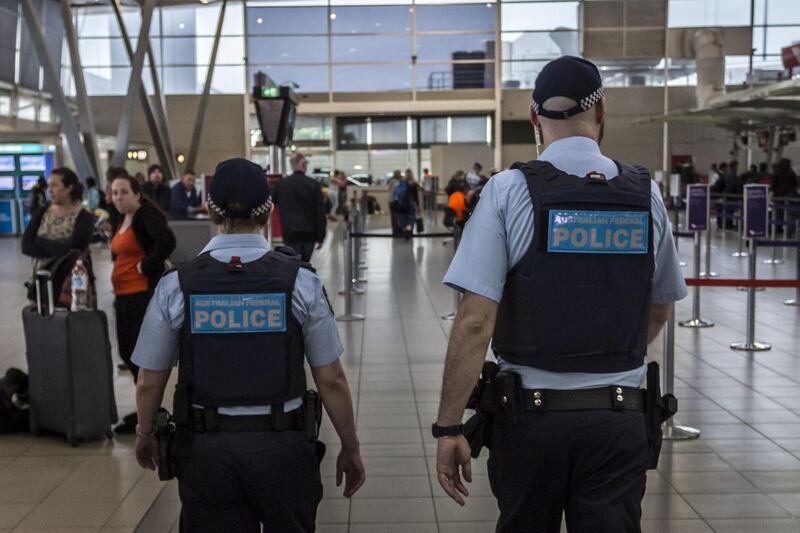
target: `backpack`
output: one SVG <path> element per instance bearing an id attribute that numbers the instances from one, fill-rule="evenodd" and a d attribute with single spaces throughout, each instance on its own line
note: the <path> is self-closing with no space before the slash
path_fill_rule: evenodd
<path id="1" fill-rule="evenodd" d="M 409 210 L 409 205 L 407 191 L 408 193 L 408 186 L 407 182 L 403 180 L 398 183 L 393 192 L 390 204 L 390 208 L 397 213 L 403 213 Z"/>
<path id="2" fill-rule="evenodd" d="M 21 370 L 14 368 L 9 368 L 4 377 L 0 379 L 0 433 L 8 433 L 29 431 L 28 386 L 28 376 Z"/>

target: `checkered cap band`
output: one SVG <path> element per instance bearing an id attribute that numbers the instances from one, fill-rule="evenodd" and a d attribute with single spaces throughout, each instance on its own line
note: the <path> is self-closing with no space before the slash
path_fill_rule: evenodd
<path id="1" fill-rule="evenodd" d="M 585 111 L 589 109 L 599 102 L 604 95 L 604 87 L 600 87 L 589 95 L 581 100 L 580 103 L 581 108 Z"/>
<path id="2" fill-rule="evenodd" d="M 271 200 L 267 199 L 264 203 L 250 211 L 250 218 L 253 219 L 268 211 L 272 208 L 273 204 Z M 220 207 L 215 203 L 209 194 L 207 203 L 209 208 L 220 216 L 225 217 L 226 211 Z"/>

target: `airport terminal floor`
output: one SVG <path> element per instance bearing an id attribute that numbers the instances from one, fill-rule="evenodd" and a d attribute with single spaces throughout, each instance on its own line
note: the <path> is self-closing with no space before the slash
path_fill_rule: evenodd
<path id="1" fill-rule="evenodd" d="M 702 316 L 717 323 L 714 328 L 699 330 L 676 328 L 676 394 L 680 400 L 679 422 L 703 430 L 699 440 L 665 443 L 658 470 L 649 472 L 643 508 L 643 530 L 648 533 L 800 532 L 800 308 L 784 306 L 783 301 L 794 296 L 794 289 L 770 289 L 757 293 L 756 339 L 772 343 L 772 351 L 753 353 L 730 351 L 729 343 L 745 339 L 746 294 L 733 288 L 703 288 Z M 343 498 L 334 480 L 337 440 L 329 422 L 324 423 L 321 437 L 329 443 L 323 465 L 324 497 L 318 512 L 319 533 L 430 533 L 487 533 L 493 531 L 497 510 L 487 479 L 485 450 L 473 466 L 475 474 L 466 507 L 460 508 L 445 496 L 435 479 L 435 442 L 429 432 L 438 404 L 445 351 L 451 322 L 439 318 L 452 310 L 452 291 L 440 284 L 453 252 L 452 240 L 442 238 L 384 239 L 368 239 L 366 293 L 354 297 L 354 310 L 367 316 L 364 322 L 338 323 L 345 350 L 343 360 L 354 395 L 359 435 L 367 470 L 367 484 L 350 500 Z M 62 437 L 0 436 L 0 532 L 176 532 L 179 504 L 175 483 L 161 484 L 153 472 L 141 470 L 134 459 L 132 435 L 71 447 Z M 0 240 L 0 368 L 26 367 L 20 309 L 26 304 L 22 284 L 31 269 L 16 238 Z M 336 294 L 342 282 L 342 226 L 331 223 L 325 245 L 312 259 L 327 287 L 337 314 L 343 311 L 343 297 Z M 747 260 L 730 256 L 737 247 L 736 236 L 713 234 L 713 269 L 728 278 L 746 278 Z M 111 315 L 110 258 L 107 248 L 93 248 L 101 307 Z M 760 250 L 759 278 L 795 278 L 795 250 L 777 253 L 786 260 L 783 265 L 761 265 L 770 250 Z M 124 415 L 134 409 L 134 387 L 128 374 L 119 374 L 115 383 L 119 414 Z M 680 256 L 691 266 L 692 248 L 689 239 L 680 239 Z M 686 319 L 691 311 L 691 295 L 677 305 L 677 319 Z M 371 217 L 369 228 L 387 228 L 387 217 Z M 651 345 L 650 354 L 659 360 L 663 348 L 660 337 Z"/>

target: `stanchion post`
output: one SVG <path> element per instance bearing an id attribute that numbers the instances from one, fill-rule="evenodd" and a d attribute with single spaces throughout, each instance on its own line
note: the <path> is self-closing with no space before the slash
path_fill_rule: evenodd
<path id="1" fill-rule="evenodd" d="M 780 220 L 777 216 L 778 209 L 776 204 L 773 200 L 772 211 L 772 222 L 770 235 L 770 239 L 774 242 L 777 238 L 777 223 Z M 777 247 L 772 245 L 772 251 L 771 258 L 765 259 L 762 262 L 762 264 L 769 264 L 774 265 L 779 264 L 783 264 L 783 260 L 777 258 Z"/>
<path id="2" fill-rule="evenodd" d="M 713 322 L 700 318 L 700 286 L 696 285 L 693 288 L 693 303 L 692 318 L 679 323 L 680 327 L 693 328 L 705 328 L 714 326 Z M 699 231 L 694 231 L 694 273 L 695 277 L 699 277 L 700 266 L 701 262 L 701 239 Z"/>
<path id="3" fill-rule="evenodd" d="M 712 250 L 711 241 L 711 233 L 710 219 L 709 224 L 705 232 L 705 270 L 699 273 L 699 277 L 718 277 L 719 274 L 711 270 L 711 248 Z"/>
<path id="4" fill-rule="evenodd" d="M 784 304 L 790 306 L 800 306 L 800 287 L 798 287 L 794 290 L 796 291 L 794 299 L 789 299 L 784 301 Z M 796 275 L 796 279 L 800 280 L 800 247 L 796 248 L 797 253 L 796 258 L 796 267 L 797 271 Z M 795 233 L 795 239 L 800 238 L 799 234 Z"/>
<path id="5" fill-rule="evenodd" d="M 755 318 L 756 288 L 752 286 L 747 288 L 746 341 L 734 343 L 730 345 L 731 349 L 742 351 L 764 351 L 772 349 L 770 344 L 755 341 Z M 752 238 L 748 240 L 749 259 L 748 272 L 748 279 L 752 280 L 756 280 L 756 240 Z"/>
<path id="6" fill-rule="evenodd" d="M 352 296 L 354 292 L 353 281 L 353 257 L 351 229 L 352 217 L 351 217 L 344 232 L 344 244 L 343 248 L 344 262 L 344 289 L 339 294 L 345 295 L 345 311 L 344 315 L 337 316 L 336 321 L 345 322 L 363 321 L 365 316 L 352 313 Z"/>
<path id="7" fill-rule="evenodd" d="M 675 303 L 670 306 L 669 316 L 665 327 L 663 336 L 664 342 L 662 372 L 662 394 L 667 394 L 674 393 L 674 378 L 675 356 L 674 348 L 675 334 Z M 674 416 L 664 423 L 663 432 L 663 438 L 666 440 L 688 440 L 698 438 L 702 432 L 698 429 L 678 424 Z"/>
<path id="8" fill-rule="evenodd" d="M 743 219 L 744 214 L 743 212 L 743 208 L 739 208 L 741 209 L 740 215 L 736 223 L 738 235 L 739 242 L 738 243 L 738 251 L 731 254 L 732 257 L 742 258 L 743 257 L 747 257 L 748 253 L 743 251 L 744 236 Z"/>
<path id="9" fill-rule="evenodd" d="M 444 320 L 454 320 L 461 300 L 461 294 L 458 290 L 453 290 L 453 311 L 441 317 Z M 461 229 L 457 224 L 454 227 L 453 239 L 454 245 L 454 252 L 453 256 L 455 257 L 456 252 L 460 242 L 461 234 Z"/>

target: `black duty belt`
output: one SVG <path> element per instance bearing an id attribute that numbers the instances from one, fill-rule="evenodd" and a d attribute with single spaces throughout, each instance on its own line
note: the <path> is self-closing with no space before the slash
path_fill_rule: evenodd
<path id="1" fill-rule="evenodd" d="M 260 432 L 294 430 L 304 430 L 304 417 L 301 409 L 296 409 L 287 413 L 282 412 L 275 416 L 271 414 L 267 415 L 220 415 L 216 409 L 193 409 L 193 431 L 198 432 Z"/>
<path id="2" fill-rule="evenodd" d="M 645 411 L 645 389 L 616 386 L 598 388 L 573 390 L 533 389 L 522 389 L 523 406 L 526 411 L 533 411 L 588 410 L 600 409 L 609 410 L 624 410 Z"/>

